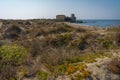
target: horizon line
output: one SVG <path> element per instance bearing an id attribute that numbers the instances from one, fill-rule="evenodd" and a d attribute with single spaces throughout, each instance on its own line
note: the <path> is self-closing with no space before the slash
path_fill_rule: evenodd
<path id="1" fill-rule="evenodd" d="M 57 19 L 55 18 L 7 18 L 9 19 L 4 18 L 0 18 L 0 20 L 28 20 L 41 19 Z M 90 18 L 86 19 L 88 18 L 83 18 L 85 19 L 82 18 L 80 19 L 76 19 L 79 20 L 120 20 L 120 19 L 115 18 L 117 19 L 113 18 L 107 18 L 109 19 L 105 18 L 106 19 L 100 18 L 96 19 Z"/>

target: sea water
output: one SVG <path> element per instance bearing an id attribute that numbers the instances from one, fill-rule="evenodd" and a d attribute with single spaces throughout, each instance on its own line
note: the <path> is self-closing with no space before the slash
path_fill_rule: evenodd
<path id="1" fill-rule="evenodd" d="M 83 20 L 82 19 L 83 23 L 77 23 L 80 25 L 86 26 L 90 26 L 103 27 L 103 28 L 108 27 L 120 26 L 120 20 Z"/>

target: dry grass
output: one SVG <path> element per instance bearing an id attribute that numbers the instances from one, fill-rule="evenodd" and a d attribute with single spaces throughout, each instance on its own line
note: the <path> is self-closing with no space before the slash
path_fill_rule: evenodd
<path id="1" fill-rule="evenodd" d="M 112 73 L 119 74 L 120 74 L 120 61 L 118 59 L 114 59 L 109 63 L 108 67 Z"/>
<path id="2" fill-rule="evenodd" d="M 100 56 L 99 54 L 95 55 L 94 54 L 88 55 L 79 56 L 84 53 L 97 53 L 101 52 L 102 54 L 102 51 L 112 49 L 114 45 L 115 46 L 119 46 L 120 40 L 120 34 L 112 31 L 117 31 L 117 29 L 113 30 L 109 29 L 108 32 L 109 33 L 105 35 L 101 35 L 96 33 L 90 32 L 90 30 L 83 27 L 75 27 L 68 25 L 64 23 L 58 23 L 50 20 L 46 20 L 42 19 L 44 20 L 39 20 L 19 21 L 4 21 L 3 29 L 1 29 L 2 32 L 0 33 L 4 33 L 4 30 L 8 30 L 5 32 L 8 33 L 8 37 L 13 37 L 10 35 L 17 35 L 17 39 L 10 41 L 6 42 L 6 44 L 14 44 L 14 43 L 23 47 L 24 47 L 29 50 L 29 55 L 31 55 L 27 59 L 25 63 L 20 65 L 21 66 L 13 67 L 15 66 L 7 68 L 5 67 L 1 73 L 4 77 L 1 77 L 2 75 L 0 75 L 0 78 L 1 80 L 5 80 L 5 78 L 5 76 L 7 80 L 11 77 L 12 78 L 10 79 L 15 78 L 16 73 L 17 75 L 16 70 L 20 71 L 19 70 L 22 66 L 22 71 L 21 71 L 23 75 L 22 75 L 21 79 L 25 77 L 34 77 L 36 76 L 41 79 L 46 79 L 46 76 L 50 75 L 52 73 L 53 76 L 67 72 L 68 72 L 68 74 L 74 73 L 74 71 L 73 67 L 68 67 L 69 62 L 70 63 L 85 62 L 91 63 L 95 61 L 95 59 L 99 57 Z M 15 24 L 19 25 L 22 29 L 23 30 L 21 34 L 17 33 L 16 31 L 11 33 L 9 33 L 9 28 L 10 24 Z M 83 71 L 83 75 L 76 75 L 78 78 L 82 76 L 82 78 L 84 77 L 88 77 L 90 73 L 87 71 Z M 8 73 L 2 72 L 4 71 L 8 70 L 7 69 L 11 69 Z M 113 64 L 112 63 L 118 64 L 116 61 L 111 63 L 109 64 Z M 11 70 L 14 68 L 15 68 L 13 71 Z M 81 71 L 80 65 L 79 68 Z M 47 72 L 48 72 L 48 74 L 44 73 Z M 23 68 L 27 68 L 27 70 L 25 69 Z M 3 35 L 0 36 L 3 37 Z M 116 68 L 115 68 L 115 69 L 119 70 Z M 10 74 L 10 76 L 7 75 Z M 75 57 L 78 56 L 80 57 Z M 114 43 L 115 41 L 115 45 Z M 0 58 L 1 60 L 1 56 Z"/>

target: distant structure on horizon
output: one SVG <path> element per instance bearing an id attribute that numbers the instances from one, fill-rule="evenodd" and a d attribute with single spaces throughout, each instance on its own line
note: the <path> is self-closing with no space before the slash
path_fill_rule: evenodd
<path id="1" fill-rule="evenodd" d="M 76 19 L 75 14 L 71 14 L 71 15 L 72 16 L 68 17 L 64 15 L 56 15 L 56 20 L 58 21 L 65 22 L 63 21 L 70 22 L 76 22 Z"/>

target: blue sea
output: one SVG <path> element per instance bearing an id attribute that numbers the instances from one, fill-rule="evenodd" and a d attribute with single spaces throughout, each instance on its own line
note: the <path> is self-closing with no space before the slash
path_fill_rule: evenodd
<path id="1" fill-rule="evenodd" d="M 120 20 L 83 20 L 82 19 L 83 23 L 79 23 L 79 25 L 88 26 L 93 26 L 106 28 L 107 27 L 111 27 L 112 25 L 112 27 L 116 26 L 120 26 Z"/>

